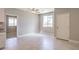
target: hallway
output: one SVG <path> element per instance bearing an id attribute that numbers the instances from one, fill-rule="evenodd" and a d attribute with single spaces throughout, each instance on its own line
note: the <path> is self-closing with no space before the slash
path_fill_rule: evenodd
<path id="1" fill-rule="evenodd" d="M 27 35 L 22 37 L 16 38 L 7 39 L 6 44 L 6 46 L 4 50 L 70 50 L 79 49 L 78 46 L 73 45 L 75 44 L 70 43 L 67 41 L 56 39 L 53 37 L 47 35 L 39 34 L 27 34 Z"/>

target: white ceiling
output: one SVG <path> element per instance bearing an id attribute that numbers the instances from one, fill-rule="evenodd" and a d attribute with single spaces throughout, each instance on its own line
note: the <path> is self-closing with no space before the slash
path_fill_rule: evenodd
<path id="1" fill-rule="evenodd" d="M 37 8 L 35 9 L 39 9 L 40 14 L 51 12 L 54 12 L 54 8 Z M 27 11 L 32 12 L 32 8 L 17 8 L 24 11 Z"/>

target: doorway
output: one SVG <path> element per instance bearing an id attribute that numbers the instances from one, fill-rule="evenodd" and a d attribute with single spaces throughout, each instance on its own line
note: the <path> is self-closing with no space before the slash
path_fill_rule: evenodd
<path id="1" fill-rule="evenodd" d="M 17 16 L 13 16 L 7 15 L 6 18 L 6 37 L 8 38 L 12 38 L 17 37 Z"/>

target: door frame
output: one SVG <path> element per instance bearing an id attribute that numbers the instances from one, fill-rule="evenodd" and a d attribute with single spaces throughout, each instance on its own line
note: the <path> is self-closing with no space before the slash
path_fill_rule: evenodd
<path id="1" fill-rule="evenodd" d="M 16 37 L 18 37 L 18 16 L 16 15 L 11 14 L 7 14 L 6 16 L 5 14 L 6 20 L 6 27 L 7 25 L 7 16 L 16 16 L 17 20 L 17 25 L 16 28 L 17 26 L 16 31 Z M 6 39 L 7 37 L 7 27 L 6 29 Z"/>

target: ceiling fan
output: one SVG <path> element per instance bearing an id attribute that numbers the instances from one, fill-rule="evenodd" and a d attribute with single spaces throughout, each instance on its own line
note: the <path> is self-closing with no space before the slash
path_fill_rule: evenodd
<path id="1" fill-rule="evenodd" d="M 40 14 L 39 9 L 35 8 L 30 9 L 32 10 L 32 14 Z"/>
<path id="2" fill-rule="evenodd" d="M 52 8 L 31 8 L 32 15 L 33 14 L 42 14 L 50 12 L 54 12 L 54 9 Z"/>

